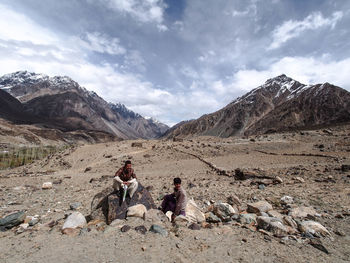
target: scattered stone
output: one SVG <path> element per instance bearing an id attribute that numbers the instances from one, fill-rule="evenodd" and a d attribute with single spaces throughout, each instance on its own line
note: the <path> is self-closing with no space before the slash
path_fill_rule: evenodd
<path id="1" fill-rule="evenodd" d="M 288 214 L 290 216 L 293 218 L 306 218 L 308 215 L 315 216 L 316 212 L 317 213 L 315 209 L 311 207 L 308 207 L 303 206 L 299 207 L 296 207 L 291 209 Z"/>
<path id="2" fill-rule="evenodd" d="M 199 209 L 197 205 L 193 199 L 190 199 L 187 203 L 185 210 L 186 216 L 190 222 L 196 223 L 200 223 L 205 221 L 206 219 L 204 213 Z"/>
<path id="3" fill-rule="evenodd" d="M 347 172 L 350 171 L 350 164 L 343 164 L 341 167 L 341 171 L 343 172 Z"/>
<path id="4" fill-rule="evenodd" d="M 281 204 L 285 205 L 294 203 L 294 201 L 293 197 L 289 196 L 285 195 L 287 196 L 283 196 L 280 200 Z"/>
<path id="5" fill-rule="evenodd" d="M 16 230 L 16 234 L 19 234 L 24 232 L 28 229 L 29 225 L 28 223 L 24 223 L 20 224 L 18 229 Z"/>
<path id="6" fill-rule="evenodd" d="M 42 225 L 42 227 L 47 228 L 51 228 L 55 226 L 56 224 L 57 226 L 57 221 L 56 220 L 52 220 Z"/>
<path id="7" fill-rule="evenodd" d="M 54 179 L 53 184 L 56 184 L 57 185 L 62 183 L 62 179 L 58 179 L 56 180 L 55 181 Z"/>
<path id="8" fill-rule="evenodd" d="M 301 233 L 309 233 L 313 235 L 314 236 L 331 236 L 330 232 L 323 226 L 319 223 L 314 221 L 303 221 L 305 222 L 301 222 L 298 226 Z"/>
<path id="9" fill-rule="evenodd" d="M 212 212 L 222 220 L 220 221 L 228 222 L 226 221 L 231 221 L 231 218 L 233 215 L 238 213 L 238 209 L 234 209 L 232 206 L 227 203 L 218 203 L 213 205 Z M 209 212 L 211 210 L 210 208 Z"/>
<path id="10" fill-rule="evenodd" d="M 140 142 L 133 142 L 131 145 L 131 147 L 141 147 L 144 145 Z"/>
<path id="11" fill-rule="evenodd" d="M 283 218 L 283 222 L 287 225 L 293 228 L 293 229 L 297 229 L 298 225 L 297 224 L 293 219 L 291 216 L 284 216 Z"/>
<path id="12" fill-rule="evenodd" d="M 90 167 L 86 167 L 85 171 L 84 169 L 84 173 L 85 173 L 92 170 L 92 168 Z"/>
<path id="13" fill-rule="evenodd" d="M 274 181 L 274 182 L 278 184 L 282 184 L 283 182 L 283 180 L 278 176 L 277 175 Z"/>
<path id="14" fill-rule="evenodd" d="M 188 228 L 192 230 L 200 230 L 201 228 L 201 226 L 199 224 L 193 223 L 191 224 L 190 224 Z"/>
<path id="15" fill-rule="evenodd" d="M 10 229 L 15 226 L 19 225 L 25 221 L 26 216 L 23 210 L 18 212 L 15 212 L 7 215 L 2 218 L 0 218 L 0 230 L 3 230 Z"/>
<path id="16" fill-rule="evenodd" d="M 66 229 L 62 229 L 62 234 L 63 234 L 74 237 L 80 234 L 80 229 L 78 228 L 64 228 Z"/>
<path id="17" fill-rule="evenodd" d="M 341 214 L 337 214 L 336 213 L 335 218 L 341 219 L 344 219 L 344 216 Z"/>
<path id="18" fill-rule="evenodd" d="M 76 210 L 81 207 L 82 204 L 79 202 L 75 202 L 71 204 L 70 205 L 70 209 L 72 210 Z"/>
<path id="19" fill-rule="evenodd" d="M 209 212 L 205 214 L 206 221 L 210 223 L 217 223 L 221 222 L 221 219 L 211 212 Z"/>
<path id="20" fill-rule="evenodd" d="M 265 185 L 263 184 L 259 184 L 258 189 L 260 190 L 264 190 L 265 189 Z"/>
<path id="21" fill-rule="evenodd" d="M 127 209 L 127 216 L 130 217 L 137 217 L 144 218 L 146 213 L 147 213 L 147 208 L 142 204 L 138 204 L 133 206 L 132 206 Z"/>
<path id="22" fill-rule="evenodd" d="M 149 231 L 160 234 L 161 235 L 165 237 L 168 236 L 168 231 L 162 227 L 158 225 L 155 225 L 155 224 L 151 226 L 149 230 Z"/>
<path id="23" fill-rule="evenodd" d="M 283 219 L 283 215 L 277 211 L 275 210 L 271 210 L 267 212 L 267 215 L 271 217 L 277 218 L 282 220 Z"/>
<path id="24" fill-rule="evenodd" d="M 121 229 L 121 232 L 126 232 L 130 230 L 131 228 L 132 227 L 128 225 L 124 225 Z"/>
<path id="25" fill-rule="evenodd" d="M 316 239 L 310 239 L 309 244 L 314 247 L 327 254 L 329 254 L 329 252 L 324 246 L 321 241 L 322 240 Z"/>
<path id="26" fill-rule="evenodd" d="M 79 228 L 77 227 L 83 228 L 87 223 L 85 217 L 79 212 L 74 212 L 69 216 L 68 216 L 63 225 L 62 230 L 66 229 L 67 228 Z"/>
<path id="27" fill-rule="evenodd" d="M 241 204 L 242 204 L 240 200 L 236 195 L 232 194 L 227 198 L 227 203 L 231 205 L 241 206 Z"/>
<path id="28" fill-rule="evenodd" d="M 339 236 L 345 236 L 345 233 L 344 232 L 340 230 L 338 230 L 334 231 L 335 234 Z"/>
<path id="29" fill-rule="evenodd" d="M 266 212 L 272 210 L 272 205 L 265 201 L 257 201 L 259 202 L 251 203 L 247 204 L 248 207 L 247 210 L 249 213 L 253 213 L 257 214 L 262 212 Z"/>
<path id="30" fill-rule="evenodd" d="M 278 237 L 282 237 L 288 235 L 290 231 L 290 228 L 289 228 L 283 224 L 281 220 L 277 218 L 268 217 L 258 216 L 257 219 L 258 228 L 260 228 L 268 231 L 272 233 L 276 236 Z"/>
<path id="31" fill-rule="evenodd" d="M 39 222 L 39 218 L 38 217 L 34 217 L 28 222 L 29 226 L 33 226 L 37 224 Z"/>
<path id="32" fill-rule="evenodd" d="M 295 177 L 294 180 L 298 183 L 305 183 L 305 180 L 303 178 L 299 177 Z"/>
<path id="33" fill-rule="evenodd" d="M 146 234 L 147 230 L 145 226 L 143 225 L 139 226 L 138 226 L 134 228 L 135 230 L 136 231 L 144 235 Z"/>
<path id="34" fill-rule="evenodd" d="M 252 223 L 256 224 L 256 216 L 257 218 L 256 214 L 250 213 L 246 214 L 240 214 L 239 217 L 239 222 L 242 224 L 252 224 Z"/>
<path id="35" fill-rule="evenodd" d="M 47 189 L 52 189 L 53 185 L 52 182 L 44 182 L 42 185 L 42 189 L 46 190 Z"/>

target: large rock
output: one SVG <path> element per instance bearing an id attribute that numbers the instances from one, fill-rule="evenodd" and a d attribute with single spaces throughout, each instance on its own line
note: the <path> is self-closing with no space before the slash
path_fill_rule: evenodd
<path id="1" fill-rule="evenodd" d="M 213 205 L 212 212 L 217 216 L 223 221 L 226 222 L 231 220 L 231 218 L 233 215 L 238 213 L 238 209 L 233 208 L 232 206 L 227 203 L 217 203 Z"/>
<path id="2" fill-rule="evenodd" d="M 0 219 L 0 230 L 3 230 L 10 229 L 15 226 L 19 225 L 25 221 L 26 216 L 23 210 L 18 212 L 12 213 L 7 215 Z"/>
<path id="3" fill-rule="evenodd" d="M 314 236 L 328 236 L 332 235 L 330 233 L 324 226 L 317 222 L 313 221 L 305 221 L 303 222 L 302 222 L 298 225 L 300 232 L 305 233 L 303 234 L 309 233 L 313 235 Z"/>
<path id="4" fill-rule="evenodd" d="M 149 209 L 145 215 L 145 221 L 154 224 L 161 225 L 169 221 L 168 217 L 161 211 L 157 209 Z"/>
<path id="5" fill-rule="evenodd" d="M 154 226 L 153 224 L 149 230 L 151 232 L 157 233 L 165 237 L 168 236 L 168 231 L 162 227 L 158 225 L 154 224 Z"/>
<path id="6" fill-rule="evenodd" d="M 248 214 L 240 214 L 238 220 L 241 224 L 252 224 L 252 223 L 256 224 L 256 216 L 257 218 L 256 214 L 250 213 L 246 213 Z"/>
<path id="7" fill-rule="evenodd" d="M 196 223 L 200 223 L 205 222 L 205 216 L 203 212 L 199 209 L 197 205 L 192 198 L 187 203 L 185 211 L 186 212 L 186 216 L 190 222 Z"/>
<path id="8" fill-rule="evenodd" d="M 131 199 L 128 194 L 125 200 L 124 203 L 115 190 L 111 187 L 106 188 L 101 192 L 95 195 L 92 201 L 91 206 L 91 213 L 89 216 L 89 220 L 96 219 L 103 219 L 109 224 L 116 219 L 125 219 L 126 217 L 128 208 L 135 205 L 141 204 L 145 206 L 147 210 L 157 208 L 149 192 L 139 183 L 138 188 Z"/>
<path id="9" fill-rule="evenodd" d="M 292 208 L 289 212 L 289 214 L 288 215 L 294 218 L 305 218 L 309 215 L 314 216 L 317 214 L 316 210 L 314 208 L 310 207 L 301 206 L 301 207 Z"/>
<path id="10" fill-rule="evenodd" d="M 66 229 L 67 228 L 75 229 L 76 228 L 83 228 L 87 223 L 86 219 L 85 219 L 84 215 L 83 215 L 79 212 L 74 212 L 69 216 L 68 216 L 63 225 L 62 230 Z"/>
<path id="11" fill-rule="evenodd" d="M 283 224 L 281 220 L 277 218 L 260 216 L 256 218 L 258 219 L 257 220 L 258 228 L 266 230 L 274 234 L 274 235 L 279 237 L 288 235 L 291 231 L 291 229 Z"/>
<path id="12" fill-rule="evenodd" d="M 142 204 L 138 204 L 133 206 L 132 206 L 127 209 L 127 216 L 130 217 L 137 217 L 144 218 L 146 213 L 147 213 L 147 208 Z"/>
<path id="13" fill-rule="evenodd" d="M 247 210 L 250 213 L 260 214 L 262 212 L 267 212 L 273 209 L 272 205 L 270 204 L 266 201 L 257 201 L 259 202 L 251 203 L 247 204 L 248 207 Z"/>

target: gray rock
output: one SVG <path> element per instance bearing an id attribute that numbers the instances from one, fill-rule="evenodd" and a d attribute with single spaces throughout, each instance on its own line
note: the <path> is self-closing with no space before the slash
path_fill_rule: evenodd
<path id="1" fill-rule="evenodd" d="M 256 216 L 257 218 L 256 214 L 250 213 L 246 214 L 240 214 L 239 217 L 239 222 L 242 224 L 247 224 L 256 223 Z"/>
<path id="2" fill-rule="evenodd" d="M 79 212 L 74 212 L 69 216 L 68 216 L 63 225 L 62 230 L 63 230 L 66 228 L 70 228 L 74 229 L 79 227 L 82 228 L 87 224 L 85 217 Z"/>
<path id="3" fill-rule="evenodd" d="M 76 210 L 81 207 L 82 204 L 79 202 L 75 202 L 71 204 L 70 205 L 70 209 L 72 210 Z"/>
<path id="4" fill-rule="evenodd" d="M 288 204 L 292 204 L 294 201 L 293 197 L 289 196 L 285 195 L 287 196 L 283 196 L 280 200 L 281 204 L 287 205 Z"/>
<path id="5" fill-rule="evenodd" d="M 227 203 L 217 203 L 219 204 L 215 204 L 213 208 L 213 213 L 221 219 L 222 221 L 226 222 L 231 220 L 231 218 L 233 215 L 238 213 L 238 209 L 233 208 L 232 206 Z"/>
<path id="6" fill-rule="evenodd" d="M 281 220 L 277 218 L 268 217 L 259 216 L 257 219 L 258 228 L 266 230 L 272 233 L 276 236 L 280 237 L 285 236 L 287 236 L 289 232 L 289 228 L 283 224 Z"/>
<path id="7" fill-rule="evenodd" d="M 247 204 L 248 207 L 247 210 L 250 213 L 256 213 L 266 212 L 272 210 L 272 205 L 265 201 L 258 201 L 258 202 Z"/>
<path id="8" fill-rule="evenodd" d="M 168 231 L 162 227 L 158 225 L 155 225 L 155 224 L 151 226 L 149 230 L 150 231 L 161 235 L 165 237 L 169 236 L 168 235 Z"/>
<path id="9" fill-rule="evenodd" d="M 39 222 L 39 218 L 35 217 L 34 217 L 29 221 L 28 225 L 29 223 L 29 226 L 33 226 L 37 224 Z"/>
<path id="10" fill-rule="evenodd" d="M 323 226 L 319 223 L 314 221 L 305 221 L 298 224 L 298 225 L 300 232 L 305 233 L 303 234 L 309 233 L 313 235 L 314 236 L 320 237 L 321 236 L 331 236 L 330 232 Z"/>
<path id="11" fill-rule="evenodd" d="M 271 210 L 267 212 L 268 216 L 277 218 L 282 219 L 283 217 L 284 216 L 277 211 L 275 210 Z"/>
<path id="12" fill-rule="evenodd" d="M 19 225 L 25 221 L 26 216 L 23 210 L 18 212 L 12 213 L 0 219 L 0 229 L 3 230 L 10 229 L 15 226 Z"/>
<path id="13" fill-rule="evenodd" d="M 206 221 L 210 223 L 217 223 L 221 222 L 221 219 L 211 212 L 209 212 L 205 214 L 206 218 Z"/>
<path id="14" fill-rule="evenodd" d="M 303 206 L 299 207 L 296 207 L 291 209 L 288 214 L 289 215 L 294 218 L 306 218 L 308 215 L 315 216 L 316 212 L 317 213 L 315 209 L 311 207 L 308 207 Z"/>
<path id="15" fill-rule="evenodd" d="M 258 189 L 263 190 L 265 189 L 265 185 L 263 184 L 259 184 Z"/>

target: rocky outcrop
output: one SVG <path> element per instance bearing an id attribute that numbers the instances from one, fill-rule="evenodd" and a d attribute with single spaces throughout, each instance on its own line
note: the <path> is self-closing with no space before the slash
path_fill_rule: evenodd
<path id="1" fill-rule="evenodd" d="M 116 219 L 126 219 L 129 207 L 132 207 L 136 205 L 143 205 L 147 210 L 157 208 L 149 192 L 139 183 L 138 188 L 131 199 L 128 194 L 125 200 L 123 203 L 119 194 L 111 187 L 107 188 L 103 191 L 95 195 L 92 201 L 91 206 L 91 213 L 88 217 L 89 221 L 91 220 L 100 219 L 105 220 L 109 224 Z M 145 212 L 143 209 L 143 215 Z M 140 211 L 134 211 L 135 213 Z"/>
<path id="2" fill-rule="evenodd" d="M 167 138 L 182 137 L 187 137 L 195 135 L 206 135 L 223 137 L 227 137 L 237 135 L 249 135 L 290 130 L 310 128 L 349 122 L 350 120 L 350 93 L 345 90 L 327 83 L 307 86 L 284 75 L 268 80 L 262 85 L 243 96 L 235 100 L 219 111 L 209 114 L 204 115 L 198 119 L 180 123 L 169 130 L 165 135 Z"/>

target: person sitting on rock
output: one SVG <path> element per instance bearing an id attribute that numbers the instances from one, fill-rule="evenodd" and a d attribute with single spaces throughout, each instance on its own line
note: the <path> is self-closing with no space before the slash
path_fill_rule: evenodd
<path id="1" fill-rule="evenodd" d="M 131 161 L 127 159 L 124 166 L 119 169 L 115 174 L 115 176 L 113 179 L 113 188 L 121 193 L 122 193 L 123 189 L 123 185 L 124 185 L 128 186 L 127 191 L 131 199 L 138 187 L 138 183 L 137 180 L 136 175 L 131 167 Z M 123 194 L 119 195 L 122 196 L 122 195 Z"/>
<path id="2" fill-rule="evenodd" d="M 160 209 L 165 213 L 169 211 L 173 212 L 172 217 L 172 221 L 176 218 L 174 217 L 181 215 L 186 216 L 185 210 L 187 203 L 187 196 L 186 192 L 181 186 L 181 179 L 179 178 L 174 178 L 174 193 L 164 196 Z"/>

